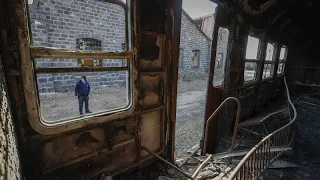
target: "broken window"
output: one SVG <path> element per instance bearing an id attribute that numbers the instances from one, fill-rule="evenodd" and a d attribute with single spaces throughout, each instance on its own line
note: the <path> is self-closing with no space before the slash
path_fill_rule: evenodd
<path id="1" fill-rule="evenodd" d="M 262 79 L 266 79 L 274 77 L 273 76 L 273 74 L 274 70 L 273 72 L 275 62 L 273 57 L 274 53 L 274 46 L 275 48 L 274 44 L 268 43 L 267 44 L 266 54 L 265 58 L 263 71 L 262 78 Z"/>
<path id="2" fill-rule="evenodd" d="M 214 72 L 213 85 L 215 87 L 221 86 L 223 84 L 225 73 L 226 55 L 228 52 L 228 44 L 229 34 L 229 30 L 223 27 L 219 27 L 218 34 L 218 38 L 216 54 L 215 68 Z"/>
<path id="3" fill-rule="evenodd" d="M 258 55 L 259 43 L 259 39 L 254 37 L 248 36 L 248 38 L 246 50 L 246 55 L 244 73 L 244 80 L 245 82 L 257 80 L 256 79 L 257 68 L 259 63 Z"/>
<path id="4" fill-rule="evenodd" d="M 279 60 L 277 72 L 277 75 L 283 75 L 285 66 L 286 56 L 287 52 L 287 48 L 283 46 L 281 48 Z"/>
<path id="5" fill-rule="evenodd" d="M 130 24 L 130 13 L 126 13 L 128 7 L 130 7 L 130 1 L 104 1 L 96 0 L 90 1 L 90 9 L 88 3 L 84 1 L 40 0 L 37 1 L 29 1 L 30 24 L 32 35 L 31 52 L 31 56 L 35 64 L 34 69 L 38 95 L 30 98 L 39 99 L 40 104 L 39 111 L 40 117 L 42 124 L 51 125 L 63 124 L 77 120 L 86 119 L 97 116 L 105 115 L 130 109 L 132 102 L 132 80 L 130 76 L 132 72 L 131 66 L 132 58 L 129 22 Z M 85 107 L 88 102 L 89 106 Z"/>
<path id="6" fill-rule="evenodd" d="M 197 69 L 199 68 L 200 64 L 200 50 L 193 50 L 192 53 L 192 68 Z"/>

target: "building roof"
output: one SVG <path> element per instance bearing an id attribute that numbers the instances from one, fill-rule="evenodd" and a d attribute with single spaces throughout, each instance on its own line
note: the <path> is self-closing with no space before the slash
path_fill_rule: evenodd
<path id="1" fill-rule="evenodd" d="M 195 25 L 196 27 L 205 38 L 209 41 L 211 41 L 210 37 L 207 36 L 203 31 L 197 24 L 194 19 L 192 19 L 188 13 L 184 10 L 182 10 L 182 13 L 189 19 L 191 23 Z"/>

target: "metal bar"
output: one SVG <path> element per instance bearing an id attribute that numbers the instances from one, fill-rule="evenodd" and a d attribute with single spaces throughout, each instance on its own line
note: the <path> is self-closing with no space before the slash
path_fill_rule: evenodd
<path id="1" fill-rule="evenodd" d="M 220 105 L 212 114 L 208 119 L 206 122 L 205 126 L 205 133 L 203 149 L 203 154 L 205 154 L 207 150 L 207 142 L 209 130 L 209 125 L 214 118 L 218 113 L 226 104 L 228 101 L 232 100 L 236 102 L 237 104 L 237 111 L 236 118 L 233 135 L 231 148 L 231 152 L 234 150 L 238 127 L 241 110 L 241 103 L 237 98 L 233 97 L 229 97 L 223 101 Z"/>
<path id="2" fill-rule="evenodd" d="M 212 154 L 210 154 L 206 159 L 205 161 L 201 163 L 193 174 L 192 177 L 195 178 L 203 167 L 204 166 L 206 165 L 208 161 L 212 158 Z"/>
<path id="3" fill-rule="evenodd" d="M 184 161 L 177 166 L 180 167 L 181 167 L 188 162 L 191 158 L 192 157 L 197 153 L 200 148 L 199 146 L 197 149 L 196 147 L 196 151 L 195 149 L 190 156 L 183 160 Z"/>
<path id="4" fill-rule="evenodd" d="M 87 58 L 106 59 L 131 59 L 133 54 L 132 52 L 110 52 L 92 51 L 88 51 L 70 50 L 66 50 L 56 49 L 44 47 L 30 47 L 30 51 L 32 59 L 33 58 Z"/>
<path id="5" fill-rule="evenodd" d="M 176 170 L 185 176 L 190 179 L 195 180 L 195 178 L 194 178 L 190 175 L 177 167 L 166 160 L 164 159 L 160 156 L 154 153 L 147 148 L 143 146 L 142 145 L 141 149 L 149 153 L 163 162 Z"/>
<path id="6" fill-rule="evenodd" d="M 35 67 L 35 72 L 39 74 L 52 73 L 61 73 L 78 72 L 94 72 L 111 71 L 127 71 L 130 69 L 127 67 L 81 67 L 63 68 L 45 68 L 37 67 L 36 69 Z"/>

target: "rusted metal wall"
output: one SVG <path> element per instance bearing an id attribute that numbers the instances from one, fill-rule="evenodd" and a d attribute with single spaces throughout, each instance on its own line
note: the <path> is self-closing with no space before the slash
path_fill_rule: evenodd
<path id="1" fill-rule="evenodd" d="M 205 120 L 206 121 L 223 100 L 231 96 L 236 97 L 240 100 L 242 105 L 241 118 L 242 119 L 249 117 L 259 108 L 263 107 L 280 92 L 283 85 L 281 80 L 282 76 L 276 76 L 276 72 L 272 72 L 274 73 L 273 79 L 266 80 L 262 80 L 263 64 L 265 57 L 266 46 L 269 39 L 266 33 L 259 33 L 255 32 L 250 29 L 250 19 L 240 11 L 235 10 L 231 11 L 225 9 L 220 4 L 217 8 L 216 12 L 212 51 L 211 68 L 208 89 L 206 109 Z M 236 105 L 230 102 L 227 106 L 211 124 L 209 130 L 207 148 L 207 152 L 214 153 L 218 146 L 220 136 L 233 132 L 236 110 Z M 217 39 L 217 34 L 219 26 L 228 28 L 230 33 L 228 49 L 228 55 L 226 59 L 225 77 L 223 86 L 219 87 L 213 87 L 212 82 L 212 78 L 214 73 L 215 51 L 216 51 L 215 46 Z M 249 32 L 259 38 L 261 42 L 260 44 L 258 57 L 259 61 L 257 72 L 257 81 L 249 83 L 244 83 L 244 73 L 246 48 Z M 278 45 L 276 49 L 276 57 L 279 57 L 280 46 Z M 277 69 L 277 63 L 275 63 L 275 69 Z"/>
<path id="2" fill-rule="evenodd" d="M 161 0 L 152 1 L 148 0 L 142 0 L 132 1 L 132 11 L 133 49 L 134 59 L 133 64 L 134 74 L 133 79 L 135 91 L 134 111 L 127 116 L 110 121 L 103 122 L 104 117 L 99 117 L 101 123 L 96 124 L 92 123 L 73 130 L 50 135 L 40 134 L 33 130 L 29 123 L 32 119 L 28 119 L 27 111 L 26 92 L 36 91 L 32 89 L 26 90 L 24 85 L 35 80 L 35 76 L 29 73 L 27 77 L 22 75 L 24 64 L 31 64 L 30 60 L 29 43 L 30 38 L 28 29 L 26 5 L 24 1 L 13 0 L 3 2 L 8 13 L 5 18 L 9 22 L 4 26 L 10 34 L 1 34 L 2 38 L 5 38 L 10 54 L 4 59 L 7 63 L 5 73 L 12 74 L 10 81 L 10 95 L 13 101 L 15 115 L 14 119 L 17 123 L 18 131 L 21 147 L 21 159 L 23 163 L 23 170 L 27 179 L 100 179 L 101 173 L 115 175 L 122 171 L 146 164 L 153 159 L 149 154 L 141 150 L 142 145 L 156 153 L 171 157 L 173 148 L 172 144 L 174 135 L 174 117 L 171 109 L 176 97 L 176 87 L 177 71 L 178 59 L 180 27 L 175 25 L 181 18 L 181 3 L 172 3 L 171 1 Z M 177 59 L 172 67 L 172 58 Z"/>

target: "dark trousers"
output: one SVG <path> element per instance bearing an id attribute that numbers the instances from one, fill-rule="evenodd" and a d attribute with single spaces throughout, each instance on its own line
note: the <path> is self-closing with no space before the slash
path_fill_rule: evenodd
<path id="1" fill-rule="evenodd" d="M 78 96 L 79 106 L 79 111 L 81 115 L 83 112 L 83 101 L 85 104 L 85 111 L 88 112 L 89 112 L 89 96 Z"/>

